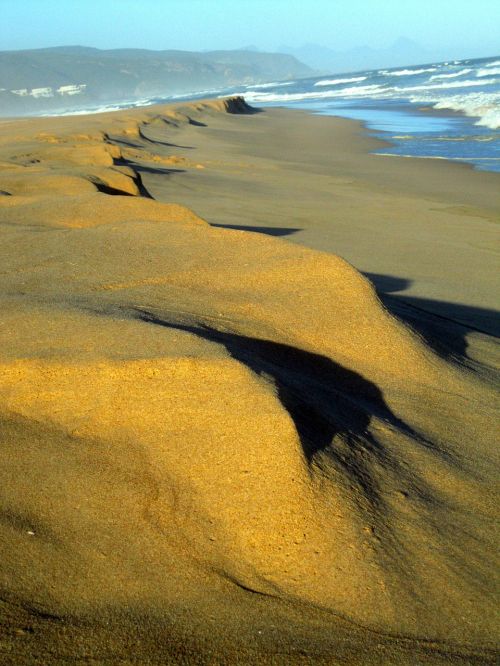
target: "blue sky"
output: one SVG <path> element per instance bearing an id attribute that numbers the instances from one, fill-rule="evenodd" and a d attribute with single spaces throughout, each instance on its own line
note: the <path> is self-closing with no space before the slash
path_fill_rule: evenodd
<path id="1" fill-rule="evenodd" d="M 443 51 L 444 57 L 469 57 L 498 54 L 500 50 L 500 0 L 0 0 L 0 50 L 32 48 L 61 45 L 76 44 L 106 48 L 128 47 L 197 50 L 238 48 L 251 44 L 265 50 L 276 50 L 282 43 L 295 47 L 311 42 L 339 50 L 365 45 L 375 48 L 387 47 L 400 36 L 411 38 L 426 48 Z"/>

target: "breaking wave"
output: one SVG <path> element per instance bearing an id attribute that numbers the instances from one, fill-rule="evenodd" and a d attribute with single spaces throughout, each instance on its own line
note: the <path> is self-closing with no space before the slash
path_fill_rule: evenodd
<path id="1" fill-rule="evenodd" d="M 500 93 L 490 95 L 483 94 L 464 96 L 453 96 L 437 101 L 433 106 L 437 109 L 447 109 L 460 112 L 470 117 L 476 117 L 480 119 L 475 123 L 478 126 L 487 127 L 491 129 L 500 129 Z"/>
<path id="2" fill-rule="evenodd" d="M 333 79 L 327 80 L 329 79 L 319 81 L 314 84 L 314 86 L 323 86 L 336 85 L 344 83 L 360 82 L 365 80 L 369 77 L 365 76 L 361 76 L 359 77 L 345 78 Z"/>
<path id="3" fill-rule="evenodd" d="M 475 80 L 457 81 L 432 85 L 425 85 L 402 87 L 395 86 L 393 90 L 397 92 L 428 91 L 446 89 L 484 86 L 496 83 L 496 79 L 488 79 L 484 80 Z"/>
<path id="4" fill-rule="evenodd" d="M 289 86 L 295 83 L 295 81 L 289 81 L 285 82 L 272 82 L 252 85 L 248 85 L 247 88 L 250 89 L 263 89 L 267 88 L 280 87 Z"/>
<path id="5" fill-rule="evenodd" d="M 429 81 L 440 79 L 456 78 L 472 72 L 472 68 L 465 68 L 461 70 L 462 71 L 452 73 L 444 74 L 437 74 L 430 77 Z"/>
<path id="6" fill-rule="evenodd" d="M 262 102 L 266 103 L 283 102 L 293 102 L 305 100 L 363 96 L 374 96 L 387 90 L 383 86 L 375 84 L 373 85 L 348 87 L 336 90 L 290 93 L 279 93 L 251 91 L 243 93 L 247 102 Z M 218 97 L 223 97 L 223 94 Z"/>
<path id="7" fill-rule="evenodd" d="M 411 69 L 404 69 L 395 71 L 385 70 L 380 70 L 379 74 L 390 77 L 395 76 L 405 76 L 416 75 L 424 73 L 437 71 L 438 67 L 431 67 L 433 68 Z"/>
<path id="8" fill-rule="evenodd" d="M 478 77 L 482 77 L 495 75 L 500 74 L 500 67 L 494 68 L 490 67 L 486 67 L 481 69 L 476 72 L 476 76 Z"/>

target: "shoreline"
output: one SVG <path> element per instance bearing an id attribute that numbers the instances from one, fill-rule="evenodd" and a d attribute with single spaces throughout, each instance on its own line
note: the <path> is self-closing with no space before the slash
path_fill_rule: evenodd
<path id="1" fill-rule="evenodd" d="M 211 91 L 217 97 L 203 97 L 206 91 L 198 93 L 193 93 L 193 97 L 176 96 L 171 99 L 167 98 L 147 104 L 140 105 L 132 101 L 118 102 L 110 102 L 108 106 L 118 106 L 119 108 L 102 110 L 98 107 L 71 112 L 63 112 L 52 115 L 48 114 L 29 116 L 20 116 L 5 119 L 10 120 L 56 118 L 93 115 L 125 112 L 135 110 L 141 110 L 168 105 L 176 105 L 195 104 L 206 99 L 222 99 L 226 97 L 245 96 L 244 92 Z M 418 116 L 422 114 L 437 117 L 466 119 L 471 122 L 480 117 L 467 115 L 466 111 L 444 108 L 436 108 L 432 106 L 420 106 L 409 102 L 400 102 L 399 108 L 409 114 L 414 113 Z M 373 132 L 379 134 L 378 139 L 389 147 L 399 145 L 388 139 L 386 140 L 381 136 L 389 131 L 381 129 L 370 129 L 367 121 L 351 118 L 347 116 L 332 114 L 313 110 L 293 108 L 291 110 L 303 111 L 315 115 L 327 115 L 331 117 L 343 118 L 359 122 L 365 129 L 367 133 Z M 393 156 L 421 159 L 440 159 L 452 162 L 461 162 L 475 170 L 498 174 L 498 170 L 488 170 L 481 169 L 476 165 L 461 158 L 455 158 L 443 156 L 422 156 L 407 154 Z M 285 110 L 291 107 L 273 106 L 262 108 L 281 108 Z M 141 103 L 147 100 L 136 100 Z M 122 108 L 121 104 L 129 105 Z M 486 160 L 494 158 L 483 158 Z"/>
<path id="2" fill-rule="evenodd" d="M 68 659 L 152 663 L 365 664 L 368 653 L 374 664 L 494 663 L 497 655 L 494 524 L 496 463 L 494 368 L 496 356 L 492 239 L 497 231 L 499 177 L 443 164 L 378 159 L 367 151 L 379 141 L 365 135 L 361 123 L 288 109 L 252 110 L 240 97 L 118 111 L 97 115 L 34 119 L 0 125 L 0 217 L 2 280 L 0 291 L 0 412 L 2 513 L 0 522 L 1 654 L 11 660 L 57 664 Z"/>
<path id="3" fill-rule="evenodd" d="M 345 116 L 312 111 L 305 109 L 291 109 L 293 110 L 304 111 L 313 115 L 320 115 L 349 120 L 356 123 L 360 123 L 368 136 L 377 140 L 387 148 L 391 148 L 399 145 L 389 139 L 384 139 L 383 135 L 394 133 L 388 130 L 370 128 L 367 121 L 355 119 Z M 417 114 L 425 114 L 437 117 L 450 118 L 457 117 L 471 121 L 480 117 L 467 115 L 464 111 L 459 111 L 451 109 L 436 109 L 431 106 L 418 108 L 415 104 L 415 110 L 409 102 L 406 106 L 401 103 L 401 108 L 410 114 L 412 110 L 417 112 Z M 423 156 L 407 154 L 373 153 L 381 156 L 396 157 L 401 157 L 413 159 L 443 160 L 454 164 L 459 163 L 475 171 L 490 174 L 490 173 L 499 174 L 498 170 L 482 170 L 472 163 L 468 162 L 463 158 L 455 158 L 443 156 Z M 492 160 L 495 158 L 474 158 L 476 159 Z M 281 108 L 286 111 L 287 107 L 269 107 L 272 108 Z M 497 129 L 491 129 L 493 133 Z"/>
<path id="4" fill-rule="evenodd" d="M 473 170 L 482 173 L 500 173 L 498 170 L 481 169 L 476 165 L 461 157 L 433 156 L 404 154 L 374 153 L 380 156 L 399 157 L 415 159 L 443 160 L 447 162 L 461 164 Z M 415 108 L 418 113 L 428 114 L 437 117 L 451 118 L 456 117 L 472 120 L 479 116 L 468 116 L 465 112 L 448 109 L 436 109 L 433 107 Z M 372 137 L 379 140 L 389 148 L 397 146 L 398 144 L 388 139 L 383 139 L 383 134 L 392 132 L 369 127 L 366 121 L 359 121 L 362 125 L 367 133 L 372 132 L 380 135 Z M 477 161 L 485 160 L 486 161 L 494 161 L 495 158 L 482 157 L 480 158 L 473 158 Z M 331 116 L 334 117 L 346 117 L 344 116 Z M 497 131 L 492 129 L 492 132 Z"/>
<path id="5" fill-rule="evenodd" d="M 442 248 L 435 263 L 457 267 L 460 262 L 458 253 L 449 257 L 445 244 L 450 223 L 457 219 L 463 243 L 468 244 L 467 231 L 463 226 L 468 218 L 484 227 L 491 249 L 495 246 L 496 230 L 494 225 L 500 218 L 500 207 L 497 194 L 500 175 L 492 172 L 480 172 L 468 164 L 414 157 L 401 164 L 398 156 L 384 155 L 383 167 L 375 151 L 386 144 L 381 139 L 369 135 L 363 122 L 338 117 L 317 115 L 301 110 L 275 108 L 262 111 L 262 117 L 283 114 L 277 123 L 291 121 L 291 136 L 301 124 L 299 119 L 307 117 L 311 141 L 320 145 L 323 129 L 327 134 L 331 130 L 333 143 L 343 131 L 342 145 L 335 144 L 336 156 L 331 161 L 324 154 L 315 166 L 323 175 L 332 177 L 332 191 L 339 189 L 335 174 L 345 181 L 346 173 L 351 180 L 351 187 L 342 184 L 340 188 L 351 203 L 349 211 L 326 200 L 328 187 L 318 187 L 318 180 L 312 175 L 310 186 L 322 198 L 321 225 L 317 219 L 313 227 L 304 224 L 303 215 L 296 225 L 288 223 L 282 226 L 302 228 L 288 238 L 293 242 L 302 242 L 313 248 L 338 253 L 364 272 L 398 276 L 394 262 L 375 261 L 369 247 L 360 247 L 354 231 L 350 234 L 346 226 L 357 207 L 363 219 L 363 231 L 376 236 L 376 230 L 370 231 L 366 225 L 372 225 L 369 201 L 355 195 L 356 182 L 369 183 L 380 206 L 394 207 L 395 202 L 404 207 L 415 204 L 417 219 L 424 223 L 428 233 L 435 234 Z M 411 297 L 428 300 L 437 299 L 460 305 L 462 285 L 458 290 L 459 274 L 455 287 L 441 289 L 435 275 L 422 275 L 413 257 L 406 250 L 399 261 L 406 271 L 400 277 L 410 283 L 405 291 Z M 220 215 L 216 202 L 205 190 L 201 196 L 191 184 L 192 176 L 188 174 L 191 190 L 189 194 L 181 188 L 181 202 L 195 209 L 203 217 L 214 223 L 231 223 L 231 213 Z M 305 134 L 299 150 L 291 151 L 286 130 L 279 129 L 283 138 L 271 151 L 261 150 L 258 155 L 271 164 L 280 151 L 292 162 L 300 161 L 309 139 Z M 182 184 L 182 174 L 171 174 L 170 180 L 161 180 L 153 174 L 145 173 L 144 181 L 153 185 L 155 199 L 166 200 L 173 195 L 176 179 Z M 239 212 L 243 225 L 252 226 L 254 220 L 267 215 L 261 206 L 247 202 L 248 211 Z M 496 308 L 495 299 L 478 299 L 477 294 L 464 304 L 473 308 Z M 493 257 L 487 256 L 482 259 L 487 267 L 484 273 L 485 283 L 495 274 Z M 496 314 L 492 314 L 484 330 L 497 336 L 500 332 Z M 479 322 L 470 317 L 465 319 L 453 312 L 452 317 L 483 330 L 485 321 Z M 329 220 L 340 214 L 344 218 L 341 229 L 330 228 Z M 229 197 L 233 197 L 238 180 L 234 178 L 223 192 Z M 284 216 L 283 210 L 274 211 L 269 225 L 274 226 L 275 220 Z M 427 245 L 422 245 L 422 264 L 429 263 Z M 194 155 L 196 150 L 177 150 L 180 155 Z M 392 215 L 395 225 L 402 213 L 394 209 Z M 285 167 L 286 177 L 297 177 L 293 170 Z M 242 151 L 249 147 L 243 132 L 241 146 Z M 276 197 L 282 196 L 279 182 L 275 189 Z M 315 209 L 312 195 L 308 200 L 311 211 Z M 411 238 L 416 234 L 410 224 L 407 229 Z M 407 245 L 404 228 L 400 243 Z M 260 113 L 251 118 L 257 126 Z M 298 192 L 302 186 L 300 177 L 296 186 Z M 427 199 L 438 205 L 422 204 Z M 477 271 L 470 265 L 469 276 Z M 258 187 L 262 181 L 257 177 L 254 181 Z M 203 185 L 202 173 L 197 180 Z M 438 308 L 433 308 L 437 315 L 441 314 Z M 290 212 L 295 208 L 289 203 Z M 437 231 L 431 229 L 435 223 Z M 231 136 L 238 137 L 237 131 Z"/>
<path id="6" fill-rule="evenodd" d="M 391 148 L 398 145 L 389 139 L 384 139 L 383 135 L 393 133 L 387 130 L 383 130 L 369 127 L 367 121 L 350 118 L 346 116 L 310 111 L 306 109 L 289 109 L 285 106 L 281 107 L 268 107 L 271 108 L 279 108 L 285 110 L 291 110 L 302 111 L 310 114 L 342 119 L 361 125 L 365 132 L 368 138 L 372 138 L 380 143 L 382 147 Z M 372 154 L 384 157 L 403 157 L 407 159 L 423 160 L 443 160 L 450 163 L 455 164 L 459 163 L 473 171 L 479 171 L 480 173 L 495 174 L 500 173 L 497 171 L 483 170 L 479 169 L 473 164 L 468 162 L 461 158 L 452 158 L 444 156 L 421 156 L 408 154 L 404 155 L 385 153 L 377 153 L 373 152 Z M 445 109 L 435 109 L 431 107 L 420 108 L 415 109 L 420 113 L 427 113 L 439 117 L 455 117 L 466 118 L 471 120 L 478 116 L 466 116 L 465 112 Z M 493 158 L 475 158 L 489 160 Z"/>

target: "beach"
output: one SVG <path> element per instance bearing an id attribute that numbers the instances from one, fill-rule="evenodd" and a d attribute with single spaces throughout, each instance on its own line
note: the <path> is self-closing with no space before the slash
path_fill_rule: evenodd
<path id="1" fill-rule="evenodd" d="M 354 121 L 277 108 L 253 109 L 238 97 L 83 116 L 0 121 L 1 316 L 0 321 L 1 536 L 0 541 L 0 654 L 5 663 L 396 664 L 494 663 L 498 656 L 497 438 L 499 173 L 478 172 L 464 164 L 372 154 L 383 145 Z"/>

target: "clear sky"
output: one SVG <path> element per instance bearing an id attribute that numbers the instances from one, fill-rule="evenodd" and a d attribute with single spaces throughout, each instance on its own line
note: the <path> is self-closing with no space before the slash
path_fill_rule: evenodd
<path id="1" fill-rule="evenodd" d="M 310 41 L 338 50 L 365 45 L 376 48 L 387 47 L 400 36 L 408 37 L 428 49 L 449 52 L 450 57 L 469 57 L 498 54 L 500 50 L 500 0 L 0 0 L 0 50 L 35 48 L 62 45 L 81 45 L 105 48 L 127 47 L 198 50 L 239 48 L 252 44 L 264 50 L 276 50 L 282 43 L 296 48 Z"/>

